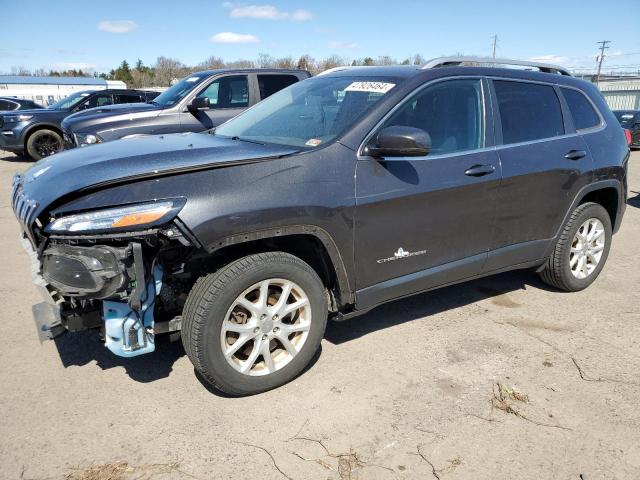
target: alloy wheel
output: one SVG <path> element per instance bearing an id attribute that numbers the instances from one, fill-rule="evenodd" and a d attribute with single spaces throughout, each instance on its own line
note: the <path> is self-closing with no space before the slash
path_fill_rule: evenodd
<path id="1" fill-rule="evenodd" d="M 606 235 L 605 234 L 605 228 L 601 221 L 596 218 L 589 218 L 580 226 L 575 235 L 572 242 L 569 262 L 571 271 L 574 276 L 579 279 L 583 279 L 589 277 L 596 269 L 604 252 Z"/>
<path id="2" fill-rule="evenodd" d="M 295 283 L 285 279 L 274 278 L 259 282 L 248 288 L 238 296 L 229 308 L 222 324 L 220 338 L 223 355 L 229 364 L 236 370 L 245 375 L 256 376 L 266 375 L 279 370 L 289 363 L 300 351 L 307 339 L 312 320 L 310 303 L 307 294 Z"/>

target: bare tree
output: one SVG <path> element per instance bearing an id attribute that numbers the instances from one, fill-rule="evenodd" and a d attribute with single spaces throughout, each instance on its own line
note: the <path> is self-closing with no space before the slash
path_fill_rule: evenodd
<path id="1" fill-rule="evenodd" d="M 321 60 L 318 65 L 318 71 L 324 71 L 333 68 L 341 66 L 348 65 L 347 61 L 341 57 L 337 55 L 331 55 L 331 56 Z"/>
<path id="2" fill-rule="evenodd" d="M 179 60 L 161 56 L 156 60 L 155 71 L 156 72 L 155 79 L 158 86 L 171 86 L 172 81 L 183 76 L 183 71 L 186 67 Z"/>
<path id="3" fill-rule="evenodd" d="M 257 62 L 258 68 L 273 68 L 275 64 L 275 59 L 270 55 L 266 53 L 259 53 L 258 59 Z"/>
<path id="4" fill-rule="evenodd" d="M 388 65 L 395 65 L 399 64 L 397 60 L 389 56 L 384 55 L 386 56 L 379 56 L 377 61 L 377 65 L 385 66 Z"/>
<path id="5" fill-rule="evenodd" d="M 255 68 L 256 66 L 255 62 L 250 60 L 242 59 L 240 59 L 235 61 L 226 63 L 226 67 L 231 68 Z"/>
<path id="6" fill-rule="evenodd" d="M 289 57 L 285 57 L 279 58 L 275 61 L 275 67 L 278 68 L 291 69 L 295 69 L 297 65 L 294 59 L 290 56 Z"/>
<path id="7" fill-rule="evenodd" d="M 215 56 L 211 56 L 198 66 L 204 70 L 220 69 L 225 67 L 225 63 L 222 58 Z"/>
<path id="8" fill-rule="evenodd" d="M 312 70 L 315 63 L 314 59 L 309 55 L 307 54 L 303 54 L 299 59 L 297 65 L 297 69 L 310 71 Z"/>

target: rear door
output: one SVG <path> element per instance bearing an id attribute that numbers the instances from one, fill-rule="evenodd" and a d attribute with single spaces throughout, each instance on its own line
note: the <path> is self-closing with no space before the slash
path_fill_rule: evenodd
<path id="1" fill-rule="evenodd" d="M 239 75 L 231 75 L 219 77 L 200 89 L 196 97 L 208 97 L 211 106 L 209 110 L 193 111 L 187 109 L 181 113 L 181 131 L 188 131 L 199 132 L 213 128 L 232 118 L 248 108 L 253 100 L 250 87 L 249 77 L 246 73 Z"/>
<path id="2" fill-rule="evenodd" d="M 585 142 L 575 130 L 568 109 L 558 87 L 550 84 L 496 78 L 492 80 L 497 141 L 503 179 L 498 194 L 496 226 L 491 245 L 491 252 L 484 270 L 489 271 L 515 264 L 542 258 L 552 238 L 556 235 L 567 211 L 579 190 L 591 180 L 592 160 Z"/>
<path id="3" fill-rule="evenodd" d="M 357 163 L 356 182 L 356 217 L 355 242 L 358 301 L 360 305 L 373 304 L 475 275 L 479 272 L 485 260 L 491 236 L 496 205 L 496 194 L 500 181 L 500 164 L 495 150 L 491 148 L 493 136 L 491 118 L 484 107 L 490 105 L 485 82 L 477 77 L 442 81 L 427 86 L 406 101 L 379 129 L 394 125 L 417 127 L 429 132 L 432 140 L 432 151 L 425 157 L 387 158 L 360 157 Z"/>

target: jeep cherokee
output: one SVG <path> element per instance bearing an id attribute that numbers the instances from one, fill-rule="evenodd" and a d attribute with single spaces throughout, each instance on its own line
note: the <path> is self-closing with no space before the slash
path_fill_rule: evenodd
<path id="1" fill-rule="evenodd" d="M 24 243 L 34 262 L 34 280 L 48 300 L 33 307 L 41 338 L 88 328 L 100 329 L 107 349 L 125 358 L 153 352 L 158 334 L 179 331 L 188 356 L 206 382 L 232 395 L 252 394 L 280 386 L 300 373 L 319 348 L 328 318 L 347 319 L 394 299 L 511 269 L 535 269 L 548 284 L 569 292 L 589 287 L 602 270 L 625 209 L 628 148 L 622 129 L 595 87 L 552 65 L 525 63 L 530 70 L 494 67 L 502 63 L 521 65 L 518 61 L 452 58 L 430 61 L 426 66 L 338 68 L 282 90 L 208 134 L 178 134 L 132 138 L 63 153 L 40 162 L 14 179 L 12 204 L 23 231 Z"/>

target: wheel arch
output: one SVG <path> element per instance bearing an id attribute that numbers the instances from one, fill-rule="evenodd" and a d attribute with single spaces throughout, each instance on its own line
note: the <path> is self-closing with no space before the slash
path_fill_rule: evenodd
<path id="1" fill-rule="evenodd" d="M 63 133 L 59 125 L 54 124 L 44 123 L 37 123 L 27 128 L 23 135 L 23 146 L 26 151 L 27 147 L 27 143 L 30 137 L 35 133 L 40 130 L 51 130 L 59 134 L 62 139 Z"/>
<path id="2" fill-rule="evenodd" d="M 616 225 L 618 214 L 618 210 L 620 198 L 620 194 L 619 190 L 612 186 L 608 186 L 590 191 L 584 194 L 580 200 L 579 205 L 589 202 L 591 202 L 599 204 L 607 210 L 611 221 L 612 226 Z"/>
<path id="3" fill-rule="evenodd" d="M 336 311 L 353 304 L 354 296 L 344 262 L 336 244 L 330 234 L 320 227 L 308 225 L 294 225 L 238 234 L 220 239 L 206 247 L 215 264 L 225 263 L 250 254 L 261 253 L 267 251 L 282 251 L 292 254 L 309 264 L 318 274 L 332 295 L 330 308 Z"/>

